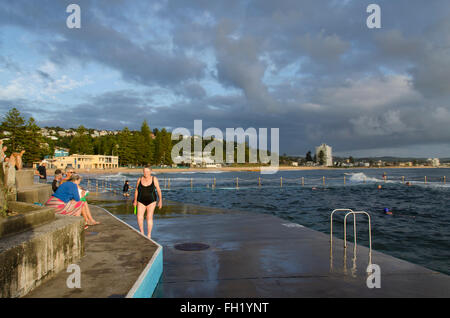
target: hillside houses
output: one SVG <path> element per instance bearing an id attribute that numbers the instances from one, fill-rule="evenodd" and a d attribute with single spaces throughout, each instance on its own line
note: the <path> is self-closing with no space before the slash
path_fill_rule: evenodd
<path id="1" fill-rule="evenodd" d="M 46 127 L 48 128 L 41 128 L 40 132 L 41 132 L 42 136 L 49 138 L 53 140 L 57 140 L 62 137 L 72 137 L 76 135 L 77 134 L 76 129 L 66 129 L 50 128 Z M 85 134 L 89 134 L 92 138 L 103 137 L 101 136 L 112 135 L 117 135 L 120 131 L 97 130 L 95 129 L 90 129 L 86 130 Z"/>

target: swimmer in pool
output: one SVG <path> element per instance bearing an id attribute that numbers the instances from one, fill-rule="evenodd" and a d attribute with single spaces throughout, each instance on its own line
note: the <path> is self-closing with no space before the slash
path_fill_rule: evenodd
<path id="1" fill-rule="evenodd" d="M 126 180 L 123 187 L 123 196 L 124 196 L 128 197 L 129 195 L 129 182 L 130 181 Z"/>

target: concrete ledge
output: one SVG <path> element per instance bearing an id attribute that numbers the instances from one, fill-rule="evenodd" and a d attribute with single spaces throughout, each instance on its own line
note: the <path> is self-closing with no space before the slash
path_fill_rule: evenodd
<path id="1" fill-rule="evenodd" d="M 163 269 L 163 250 L 162 246 L 155 241 L 150 239 L 151 242 L 157 246 L 157 250 L 154 252 L 153 256 L 148 264 L 126 296 L 126 298 L 150 298 L 153 294 L 155 290 L 162 275 Z M 99 207 L 118 221 L 122 223 L 146 239 L 149 240 L 146 236 L 143 235 L 133 227 L 116 217 L 105 209 L 100 207 Z"/>
<path id="2" fill-rule="evenodd" d="M 38 298 L 108 298 L 127 297 L 133 288 L 143 293 L 148 290 L 145 286 L 154 271 L 153 264 L 163 264 L 159 261 L 162 256 L 160 246 L 140 234 L 136 230 L 132 230 L 121 221 L 97 206 L 90 205 L 91 213 L 96 220 L 100 221 L 101 225 L 91 226 L 86 230 L 85 249 L 85 256 L 78 262 L 81 272 L 81 288 L 70 289 L 66 286 L 66 281 L 70 273 L 61 272 L 52 279 L 31 292 L 25 297 Z M 138 297 L 151 297 L 151 294 L 142 294 Z M 137 279 L 140 283 L 136 284 Z"/>
<path id="3" fill-rule="evenodd" d="M 7 218 L 0 218 L 0 238 L 16 233 L 19 233 L 37 227 L 55 220 L 55 214 L 52 208 L 40 207 L 36 205 L 20 202 L 9 201 L 8 203 L 9 209 L 20 214 L 15 216 L 11 216 Z"/>
<path id="4" fill-rule="evenodd" d="M 56 274 L 66 268 L 69 264 L 77 262 L 83 254 L 84 234 L 83 228 L 84 224 L 83 218 L 78 217 L 58 216 L 55 221 L 32 230 L 8 237 L 0 239 L 0 297 L 22 297 L 35 288 L 51 278 Z"/>
<path id="5" fill-rule="evenodd" d="M 50 184 L 32 184 L 34 185 L 23 187 L 17 187 L 17 200 L 22 202 L 33 203 L 37 202 L 43 204 L 48 200 L 53 193 L 52 189 Z"/>
<path id="6" fill-rule="evenodd" d="M 19 188 L 33 186 L 34 180 L 34 170 L 30 169 L 24 169 L 16 171 L 16 178 L 15 176 L 16 183 L 16 187 Z"/>

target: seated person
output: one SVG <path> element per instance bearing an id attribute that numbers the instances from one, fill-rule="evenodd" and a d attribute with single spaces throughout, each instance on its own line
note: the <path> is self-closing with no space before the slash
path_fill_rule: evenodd
<path id="1" fill-rule="evenodd" d="M 56 192 L 60 183 L 62 179 L 62 171 L 60 169 L 56 169 L 54 175 L 54 179 L 52 183 L 52 186 L 53 192 Z"/>
<path id="2" fill-rule="evenodd" d="M 71 167 L 66 167 L 65 172 L 65 177 L 60 181 L 60 185 L 69 180 L 71 177 L 75 172 L 73 168 Z"/>
<path id="3" fill-rule="evenodd" d="M 78 186 L 82 179 L 79 175 L 73 174 L 69 180 L 60 185 L 55 193 L 48 200 L 45 205 L 54 209 L 55 213 L 64 215 L 73 216 L 80 216 L 80 213 L 84 218 L 86 223 L 85 230 L 88 225 L 100 224 L 93 219 L 88 206 L 86 202 L 81 201 L 79 190 Z"/>
<path id="4" fill-rule="evenodd" d="M 80 199 L 82 201 L 86 204 L 84 208 L 87 212 L 89 215 L 89 221 L 86 222 L 90 225 L 94 225 L 99 224 L 101 223 L 96 221 L 90 216 L 90 209 L 86 199 L 86 196 L 88 191 L 84 189 L 78 184 Z M 70 180 L 75 173 L 75 172 L 74 168 L 70 167 L 66 167 L 65 172 L 65 177 L 61 180 L 60 184 L 62 184 Z"/>

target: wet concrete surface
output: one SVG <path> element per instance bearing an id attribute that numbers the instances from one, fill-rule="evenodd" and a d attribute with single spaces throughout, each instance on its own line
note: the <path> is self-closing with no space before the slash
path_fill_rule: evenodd
<path id="1" fill-rule="evenodd" d="M 96 298 L 108 298 L 125 297 L 149 262 L 158 246 L 150 241 L 98 207 L 90 205 L 92 216 L 102 224 L 91 226 L 85 230 L 85 254 L 78 263 L 81 273 L 81 288 L 68 288 L 66 282 L 71 272 L 63 271 L 53 278 L 30 293 L 25 297 L 42 298 L 65 298 L 69 297 Z"/>
<path id="2" fill-rule="evenodd" d="M 330 251 L 329 236 L 268 214 L 236 211 L 165 201 L 162 210 L 155 210 L 152 238 L 164 247 L 164 262 L 163 275 L 152 297 L 186 297 L 190 298 L 205 297 L 332 297 L 450 297 L 450 276 L 374 251 L 372 255 L 372 263 L 381 266 L 381 288 L 368 289 L 366 269 L 369 263 L 369 250 L 359 244 L 355 250 L 351 242 L 344 254 L 343 241 L 335 237 Z M 61 276 L 59 282 L 48 285 L 46 290 L 28 296 L 35 297 L 115 297 L 124 296 L 146 264 L 139 268 L 139 260 L 143 260 L 146 253 L 136 253 L 142 248 L 148 248 L 148 255 L 153 250 L 149 246 L 142 247 L 142 241 L 131 241 L 131 245 L 121 245 L 109 244 L 107 236 L 97 242 L 95 238 L 104 235 L 115 236 L 114 231 L 106 231 L 110 227 L 105 224 L 93 227 L 86 232 L 86 253 L 99 255 L 89 261 L 88 278 L 83 280 L 90 291 L 68 291 L 65 286 L 66 272 Z M 132 226 L 137 227 L 136 218 L 132 211 L 131 201 L 119 196 L 105 193 L 91 196 L 92 202 L 107 209 Z M 210 245 L 208 249 L 199 251 L 188 251 L 176 250 L 175 245 L 183 243 L 201 243 Z M 138 234 L 128 228 L 125 235 Z M 119 255 L 110 259 L 116 249 Z M 93 209 L 101 221 L 99 211 Z M 122 270 L 128 266 L 134 270 Z M 121 282 L 124 277 L 128 282 Z M 115 242 L 122 240 L 116 237 Z"/>
<path id="3" fill-rule="evenodd" d="M 333 238 L 333 249 L 330 250 L 329 235 L 312 230 L 267 214 L 230 211 L 226 213 L 207 215 L 191 215 L 187 217 L 156 219 L 153 235 L 156 241 L 164 247 L 164 269 L 162 278 L 153 296 L 158 297 L 327 297 L 450 297 L 450 277 L 402 260 L 374 251 L 372 255 L 372 264 L 380 265 L 381 275 L 381 288 L 368 288 L 366 283 L 368 276 L 366 270 L 369 263 L 369 249 L 358 245 L 354 255 L 354 247 L 351 243 L 344 254 L 343 241 Z M 181 251 L 174 248 L 175 244 L 194 242 L 211 245 L 209 249 L 200 251 Z"/>

